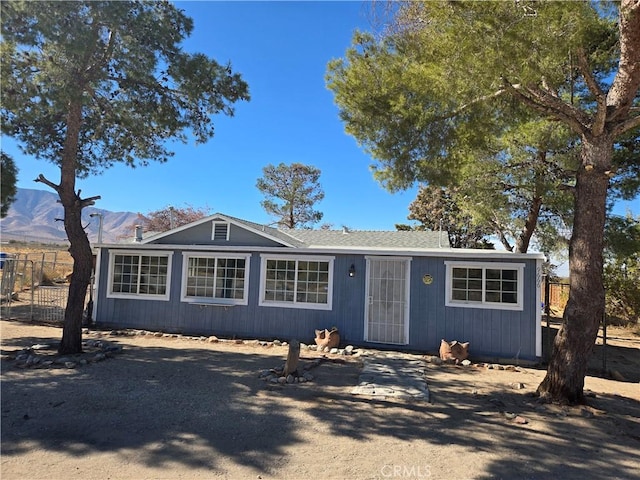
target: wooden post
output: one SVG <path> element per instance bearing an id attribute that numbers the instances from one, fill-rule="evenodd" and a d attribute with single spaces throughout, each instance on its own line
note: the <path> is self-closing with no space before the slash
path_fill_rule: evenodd
<path id="1" fill-rule="evenodd" d="M 607 356 L 606 352 L 607 344 L 607 321 L 606 310 L 603 315 L 602 324 L 603 335 L 602 356 L 602 373 L 606 375 L 607 371 Z"/>
<path id="2" fill-rule="evenodd" d="M 283 376 L 287 377 L 286 376 L 293 373 L 297 371 L 299 359 L 300 351 L 300 342 L 294 339 L 290 341 L 289 346 L 288 354 L 283 373 Z"/>
<path id="3" fill-rule="evenodd" d="M 552 344 L 550 322 L 550 279 L 548 273 L 544 275 L 544 309 L 546 320 L 546 346 L 543 357 L 544 361 L 548 362 L 551 356 Z"/>

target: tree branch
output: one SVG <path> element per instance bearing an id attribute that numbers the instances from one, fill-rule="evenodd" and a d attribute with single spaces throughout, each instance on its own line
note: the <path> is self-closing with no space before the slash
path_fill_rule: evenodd
<path id="1" fill-rule="evenodd" d="M 60 185 L 54 183 L 45 178 L 42 174 L 38 174 L 40 175 L 34 180 L 36 182 L 43 183 L 48 186 L 54 190 L 55 190 L 58 194 L 60 189 Z"/>
<path id="2" fill-rule="evenodd" d="M 91 85 L 87 85 L 86 90 L 94 100 L 98 106 L 98 107 L 102 109 L 106 112 L 113 114 L 113 109 L 110 103 L 103 98 L 97 95 L 97 94 Z"/>
<path id="3" fill-rule="evenodd" d="M 479 97 L 472 100 L 468 103 L 464 104 L 457 109 L 452 112 L 445 118 L 449 118 L 455 116 L 464 111 L 469 107 L 478 103 L 495 98 L 507 93 L 507 89 L 501 89 L 491 94 Z"/>
<path id="4" fill-rule="evenodd" d="M 636 116 L 627 119 L 623 122 L 618 123 L 612 130 L 612 132 L 616 137 L 626 132 L 636 128 L 640 127 L 640 116 Z"/>
<path id="5" fill-rule="evenodd" d="M 493 225 L 494 229 L 500 240 L 505 249 L 510 252 L 513 252 L 513 247 L 510 243 L 505 234 L 503 227 L 500 223 L 496 215 L 493 211 L 494 219 L 487 220 Z"/>
<path id="6" fill-rule="evenodd" d="M 539 111 L 548 116 L 557 117 L 561 118 L 573 131 L 581 135 L 589 131 L 589 117 L 580 110 L 572 106 L 543 90 L 532 87 L 524 87 L 519 84 L 512 84 L 504 77 L 503 82 L 507 90 L 525 104 Z"/>
<path id="7" fill-rule="evenodd" d="M 595 79 L 589 66 L 587 57 L 583 49 L 579 48 L 577 54 L 578 64 L 578 68 L 582 75 L 589 90 L 594 96 L 597 103 L 597 107 L 594 120 L 592 127 L 592 131 L 593 135 L 598 136 L 602 134 L 604 130 L 607 112 L 606 103 L 606 96 L 599 86 Z"/>
<path id="8" fill-rule="evenodd" d="M 89 197 L 85 199 L 80 199 L 80 203 L 82 209 L 88 206 L 93 206 L 95 203 L 95 201 L 101 199 L 101 196 L 92 196 L 94 197 Z"/>
<path id="9" fill-rule="evenodd" d="M 622 0 L 619 9 L 619 37 L 620 53 L 618 69 L 607 95 L 608 122 L 612 122 L 619 118 L 624 119 L 632 106 L 640 85 L 640 47 L 640 0 Z"/>
<path id="10" fill-rule="evenodd" d="M 589 66 L 587 57 L 584 49 L 580 48 L 577 53 L 578 63 L 578 68 L 582 75 L 589 90 L 595 96 L 598 105 L 606 105 L 606 94 L 602 90 L 595 79 Z"/>

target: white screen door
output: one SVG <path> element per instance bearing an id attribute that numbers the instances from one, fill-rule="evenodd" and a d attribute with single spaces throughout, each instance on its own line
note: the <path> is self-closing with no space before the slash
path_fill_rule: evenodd
<path id="1" fill-rule="evenodd" d="M 371 342 L 394 344 L 408 344 L 409 270 L 409 259 L 403 258 L 381 258 L 368 257 L 367 262 L 368 279 L 367 284 L 365 314 L 365 340 Z"/>

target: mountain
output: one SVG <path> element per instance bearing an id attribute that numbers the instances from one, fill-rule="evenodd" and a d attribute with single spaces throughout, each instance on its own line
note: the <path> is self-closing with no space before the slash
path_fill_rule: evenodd
<path id="1" fill-rule="evenodd" d="M 11 240 L 48 242 L 65 241 L 66 235 L 62 221 L 55 220 L 63 218 L 63 207 L 58 201 L 58 195 L 52 192 L 42 190 L 18 188 L 16 198 L 11 205 L 7 216 L 0 220 L 0 229 L 3 241 Z M 120 241 L 124 238 L 133 236 L 133 227 L 137 220 L 137 214 L 132 212 L 116 212 L 90 207 L 83 209 L 83 224 L 92 243 L 97 241 L 99 226 L 99 216 L 90 217 L 90 214 L 101 214 L 103 222 L 103 232 L 102 239 L 104 243 L 114 243 Z"/>

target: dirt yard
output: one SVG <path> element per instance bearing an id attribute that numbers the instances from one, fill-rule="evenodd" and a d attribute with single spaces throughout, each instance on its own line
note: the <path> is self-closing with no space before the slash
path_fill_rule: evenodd
<path id="1" fill-rule="evenodd" d="M 545 373 L 540 369 L 506 370 L 424 364 L 432 402 L 393 401 L 351 395 L 362 365 L 359 357 L 333 356 L 311 371 L 316 378 L 304 384 L 272 385 L 258 378 L 262 370 L 282 365 L 288 350 L 282 346 L 265 347 L 257 344 L 215 343 L 182 337 L 114 336 L 104 332 L 86 334 L 84 339 L 107 340 L 124 349 L 105 360 L 71 368 L 55 364 L 47 368 L 18 368 L 16 352 L 36 344 L 54 344 L 61 338 L 60 328 L 4 320 L 0 322 L 2 345 L 2 450 L 0 474 L 3 480 L 26 479 L 317 479 L 527 479 L 640 478 L 640 382 L 639 339 L 622 331 L 608 332 L 617 344 L 608 347 L 610 362 L 626 382 L 590 376 L 586 380 L 590 406 L 571 408 L 541 404 L 532 395 Z M 303 364 L 319 356 L 316 352 L 303 351 Z M 37 354 L 55 358 L 55 350 L 42 349 Z"/>

